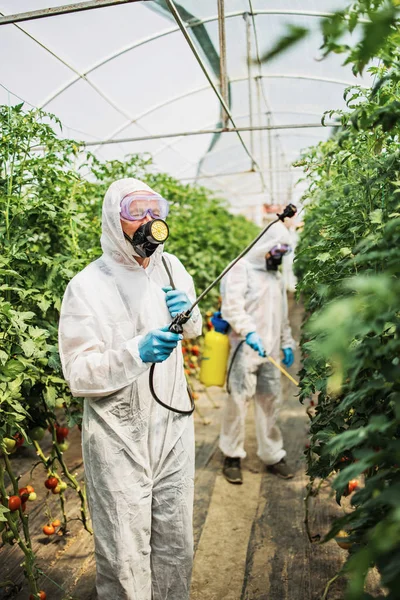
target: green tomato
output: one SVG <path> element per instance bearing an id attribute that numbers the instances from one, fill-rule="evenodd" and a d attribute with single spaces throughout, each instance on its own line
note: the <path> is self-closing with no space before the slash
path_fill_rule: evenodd
<path id="1" fill-rule="evenodd" d="M 11 544 L 14 538 L 14 535 L 12 531 L 10 530 L 6 531 L 3 531 L 2 535 L 2 539 L 4 544 L 9 543 Z"/>
<path id="2" fill-rule="evenodd" d="M 4 442 L 7 453 L 12 453 L 16 448 L 16 440 L 9 438 L 4 438 Z"/>
<path id="3" fill-rule="evenodd" d="M 67 441 L 65 441 L 59 444 L 59 448 L 61 452 L 65 452 L 69 447 L 69 442 Z"/>
<path id="4" fill-rule="evenodd" d="M 31 501 L 35 501 L 37 498 L 37 494 L 35 492 L 31 492 L 29 495 L 28 500 Z"/>
<path id="5" fill-rule="evenodd" d="M 43 438 L 45 434 L 45 430 L 43 427 L 37 426 L 29 431 L 29 435 L 32 440 L 37 441 L 41 441 Z"/>
<path id="6" fill-rule="evenodd" d="M 67 483 L 64 482 L 60 482 L 58 487 L 60 488 L 60 491 L 64 491 L 66 490 L 68 486 Z"/>

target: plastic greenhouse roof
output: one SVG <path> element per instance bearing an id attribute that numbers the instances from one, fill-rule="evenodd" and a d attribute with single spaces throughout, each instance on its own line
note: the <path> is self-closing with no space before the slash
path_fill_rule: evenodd
<path id="1" fill-rule="evenodd" d="M 298 199 L 305 187 L 294 185 L 300 173 L 290 165 L 300 154 L 300 150 L 330 136 L 331 128 L 298 126 L 318 124 L 324 111 L 344 107 L 343 92 L 351 84 L 369 85 L 369 75 L 354 77 L 349 66 L 342 66 L 343 58 L 334 54 L 320 62 L 321 36 L 319 22 L 323 14 L 338 10 L 348 2 L 340 0 L 225 0 L 226 57 L 231 99 L 230 110 L 237 128 L 264 126 L 263 130 L 241 132 L 242 139 L 264 175 L 251 171 L 252 163 L 236 132 L 215 133 L 146 139 L 155 136 L 221 128 L 220 103 L 164 0 L 126 2 L 96 9 L 0 25 L 0 47 L 3 60 L 0 69 L 0 103 L 15 104 L 22 99 L 28 104 L 56 114 L 64 124 L 63 135 L 92 143 L 91 150 L 104 159 L 121 158 L 130 153 L 151 152 L 156 170 L 166 171 L 184 182 L 198 181 L 228 200 L 233 212 L 242 212 L 259 222 L 263 204 L 281 204 Z M 186 10 L 181 11 L 187 30 L 213 81 L 218 86 L 219 66 L 218 0 L 175 0 L 175 5 Z M 249 34 L 251 58 L 257 59 L 257 42 L 260 55 L 284 34 L 289 23 L 308 27 L 311 33 L 292 49 L 261 65 L 255 61 L 249 71 L 247 58 Z M 0 10 L 3 16 L 77 3 L 67 0 L 0 0 Z M 266 131 L 266 124 L 279 128 Z"/>

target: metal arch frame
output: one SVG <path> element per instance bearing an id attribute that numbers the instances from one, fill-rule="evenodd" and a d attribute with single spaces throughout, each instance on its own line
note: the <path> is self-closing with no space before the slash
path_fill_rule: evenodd
<path id="1" fill-rule="evenodd" d="M 332 15 L 334 13 L 319 13 L 311 11 L 264 10 L 258 11 L 252 14 L 266 14 L 289 15 L 297 15 L 317 17 L 327 17 Z M 62 62 L 69 68 L 75 72 L 79 76 L 73 82 L 80 80 L 81 78 L 87 81 L 95 90 L 97 92 L 115 109 L 122 114 L 125 112 L 120 109 L 113 103 L 108 99 L 106 95 L 102 93 L 100 89 L 93 85 L 86 77 L 81 75 L 78 71 L 74 69 L 69 65 L 63 61 Z M 152 39 L 156 39 L 165 35 L 178 31 L 178 27 L 173 29 L 162 33 L 147 39 L 146 41 L 142 41 L 134 45 L 134 47 L 146 43 Z M 47 48 L 40 42 L 31 36 L 29 36 L 33 39 L 54 56 L 59 60 L 62 60 L 56 54 L 52 52 Z M 99 68 L 98 67 L 121 54 L 121 50 L 114 55 L 106 60 L 95 66 L 95 68 Z M 242 11 L 238 11 L 237 13 L 231 13 L 226 15 L 227 18 L 243 15 Z M 202 20 L 203 23 L 212 21 L 217 20 L 217 16 Z M 93 2 L 92 8 L 99 8 L 101 0 L 96 2 L 96 7 Z M 343 83 L 351 85 L 351 82 L 342 82 L 331 80 L 332 83 Z M 189 27 L 193 27 L 202 23 L 200 21 L 187 26 Z M 122 4 L 122 2 L 112 2 L 115 4 Z M 8 17 L 9 21 L 7 22 L 12 22 L 9 15 Z M 74 82 L 69 83 L 67 87 L 69 87 Z M 135 119 L 130 122 L 134 122 L 138 120 L 138 118 Z M 101 4 L 105 7 L 105 1 Z M 68 9 L 71 9 L 71 4 L 69 5 Z M 314 78 L 317 80 L 321 80 L 321 78 Z M 25 34 L 30 35 L 23 30 Z M 59 91 L 57 95 L 62 92 L 63 91 Z M 124 52 L 128 51 L 128 49 L 125 49 Z M 69 12 L 73 12 L 72 10 L 69 10 Z M 48 99 L 47 103 L 50 101 Z"/>
<path id="2" fill-rule="evenodd" d="M 39 105 L 43 108 L 58 96 L 82 78 L 86 79 L 87 75 L 122 55 L 141 46 L 174 33 L 179 32 L 179 27 L 174 27 L 164 31 L 147 37 L 121 49 L 110 55 L 104 59 L 94 64 L 87 69 L 83 73 L 60 88 L 51 96 Z M 335 13 L 326 13 L 311 11 L 305 11 L 270 9 L 272 10 L 257 10 L 249 14 L 254 16 L 259 15 L 280 15 L 305 16 L 321 18 L 332 16 Z M 192 28 L 212 22 L 218 21 L 218 15 L 202 19 L 191 24 L 186 24 L 187 28 Z M 244 11 L 237 11 L 225 14 L 225 19 L 243 16 Z M 360 19 L 359 22 L 368 23 L 368 19 Z"/>
<path id="3" fill-rule="evenodd" d="M 24 21 L 28 21 L 60 15 L 107 7 L 117 5 L 121 5 L 140 1 L 142 0 L 87 0 L 89 1 L 60 6 L 52 7 L 45 9 L 39 9 L 35 11 L 30 11 L 22 13 L 11 14 L 7 15 L 0 19 L 0 25 L 13 24 Z M 334 15 L 334 13 L 328 12 L 308 11 L 284 9 L 283 10 L 271 9 L 251 11 L 249 15 L 266 14 L 304 16 L 326 18 Z M 225 16 L 228 18 L 233 16 L 242 15 L 242 10 L 235 13 L 229 13 Z M 366 19 L 360 19 L 359 22 L 370 22 Z M 201 24 L 197 20 L 195 26 Z M 211 18 L 211 20 L 217 20 L 217 18 Z"/>
<path id="4" fill-rule="evenodd" d="M 190 96 L 210 89 L 208 85 L 205 85 L 168 99 L 152 107 L 141 113 L 132 120 L 129 120 L 109 135 L 106 141 L 112 139 L 131 125 L 136 123 L 141 119 L 158 110 L 173 103 L 186 98 Z M 316 78 L 312 77 L 313 80 L 335 84 L 346 85 L 352 85 L 351 82 L 326 78 Z M 273 75 L 262 76 L 268 78 L 282 78 L 282 77 L 295 79 L 300 78 L 296 75 L 281 75 L 279 74 Z M 247 77 L 232 78 L 229 83 L 235 83 L 247 81 Z M 308 76 L 300 76 L 304 79 L 308 79 Z"/>
<path id="5" fill-rule="evenodd" d="M 81 77 L 78 71 L 73 66 L 68 63 L 49 48 L 20 26 L 21 25 L 15 24 L 15 27 L 50 54 L 57 60 L 70 70 L 78 74 L 79 75 L 78 80 L 83 79 L 105 100 L 105 102 L 127 119 L 131 120 L 131 116 L 127 112 L 120 108 L 99 88 L 95 84 L 85 77 Z M 188 163 L 192 166 L 198 164 L 190 160 L 176 149 L 172 147 L 172 151 L 175 152 Z M 147 130 L 142 125 L 138 124 L 141 129 L 147 133 Z M 166 149 L 170 147 L 170 144 L 165 144 L 162 149 Z M 38 108 L 43 108 L 43 106 L 39 104 Z M 202 171 L 206 174 L 208 172 Z"/>
<path id="6" fill-rule="evenodd" d="M 6 15 L 0 18 L 0 25 L 13 24 L 20 22 L 28 21 L 55 16 L 59 15 L 85 11 L 94 9 L 126 4 L 141 1 L 139 0 L 87 0 L 89 1 L 67 5 L 52 7 L 45 9 L 40 9 L 33 11 Z"/>

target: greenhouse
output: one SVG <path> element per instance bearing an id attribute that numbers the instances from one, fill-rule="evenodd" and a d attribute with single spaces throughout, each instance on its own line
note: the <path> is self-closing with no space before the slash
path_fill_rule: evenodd
<path id="1" fill-rule="evenodd" d="M 0 124 L 0 337 L 0 600 L 106 600 L 335 600 L 400 599 L 400 343 L 399 338 L 400 144 L 400 5 L 398 0 L 53 0 L 0 0 Z"/>

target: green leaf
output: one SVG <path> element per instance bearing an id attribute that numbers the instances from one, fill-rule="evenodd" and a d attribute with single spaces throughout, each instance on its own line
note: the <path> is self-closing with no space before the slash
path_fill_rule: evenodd
<path id="1" fill-rule="evenodd" d="M 21 342 L 21 347 L 26 357 L 30 357 L 35 353 L 36 349 L 36 345 L 34 341 L 30 339 Z"/>
<path id="2" fill-rule="evenodd" d="M 47 405 L 50 408 L 54 408 L 56 404 L 57 396 L 57 391 L 55 387 L 51 386 L 46 386 L 44 393 L 44 397 Z"/>
<path id="3" fill-rule="evenodd" d="M 373 211 L 372 211 L 369 216 L 371 223 L 377 224 L 381 224 L 382 222 L 383 217 L 383 213 L 382 209 L 377 209 Z"/>
<path id="4" fill-rule="evenodd" d="M 0 374 L 1 374 L 8 378 L 14 378 L 25 369 L 24 365 L 18 360 L 12 359 L 5 364 L 4 368 L 0 370 Z"/>
<path id="5" fill-rule="evenodd" d="M 318 255 L 315 260 L 319 261 L 317 262 L 322 262 L 322 263 L 326 262 L 331 258 L 331 254 L 329 252 L 325 252 Z"/>
<path id="6" fill-rule="evenodd" d="M 6 507 L 0 503 L 0 521 L 3 522 L 7 522 L 7 517 L 6 519 L 5 514 L 10 512 L 10 510 Z"/>

